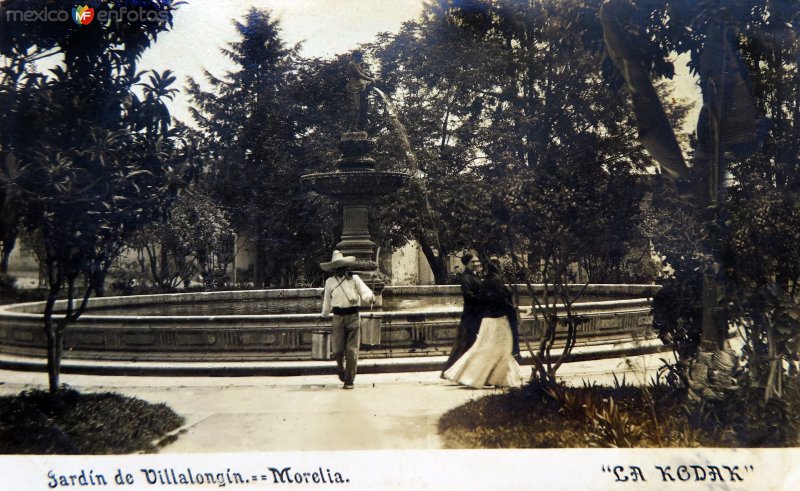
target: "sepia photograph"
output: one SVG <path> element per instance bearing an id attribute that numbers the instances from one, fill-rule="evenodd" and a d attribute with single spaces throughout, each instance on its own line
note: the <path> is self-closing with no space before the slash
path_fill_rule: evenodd
<path id="1" fill-rule="evenodd" d="M 800 2 L 791 0 L 0 0 L 0 467 L 4 489 L 430 489 L 797 489 L 800 485 L 800 81 Z"/>

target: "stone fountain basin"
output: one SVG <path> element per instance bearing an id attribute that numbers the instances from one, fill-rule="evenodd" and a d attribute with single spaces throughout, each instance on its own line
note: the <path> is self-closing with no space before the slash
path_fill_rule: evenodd
<path id="1" fill-rule="evenodd" d="M 334 198 L 347 197 L 354 195 L 361 195 L 380 196 L 388 194 L 404 186 L 410 177 L 408 173 L 400 172 L 365 170 L 340 170 L 333 172 L 308 174 L 300 177 L 307 185 L 318 192 Z"/>
<path id="2" fill-rule="evenodd" d="M 92 298 L 83 316 L 66 329 L 64 358 L 91 360 L 190 362 L 305 360 L 311 359 L 312 332 L 330 328 L 330 322 L 319 322 L 322 289 L 301 289 L 232 291 Z M 362 348 L 361 356 L 365 358 L 445 355 L 449 353 L 462 311 L 459 286 L 389 286 L 384 289 L 381 345 Z M 578 345 L 608 344 L 655 337 L 652 327 L 651 299 L 658 285 L 588 285 L 583 301 L 574 305 L 574 311 L 587 317 L 588 321 L 580 326 Z M 42 317 L 44 301 L 0 306 L 0 353 L 41 358 L 46 354 Z M 521 303 L 522 324 L 520 333 L 532 342 L 544 323 L 533 317 L 529 301 Z M 224 314 L 200 314 L 200 310 L 209 304 L 242 304 L 244 311 L 267 311 L 278 305 L 276 313 Z M 156 315 L 149 309 L 162 308 L 164 313 Z M 60 300 L 55 309 L 65 309 L 65 302 Z M 519 292 L 527 291 L 523 285 L 517 285 Z"/>

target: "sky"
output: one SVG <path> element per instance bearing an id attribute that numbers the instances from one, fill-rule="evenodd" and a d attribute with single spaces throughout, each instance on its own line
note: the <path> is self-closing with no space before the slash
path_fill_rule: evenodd
<path id="1" fill-rule="evenodd" d="M 253 6 L 270 10 L 280 21 L 281 37 L 289 46 L 302 42 L 302 56 L 328 58 L 354 49 L 358 44 L 373 41 L 377 33 L 384 32 L 396 32 L 403 22 L 420 17 L 425 0 L 189 0 L 175 12 L 173 31 L 160 34 L 157 43 L 143 55 L 139 69 L 171 70 L 177 75 L 179 87 L 184 87 L 187 77 L 192 76 L 203 85 L 203 68 L 218 76 L 233 68 L 233 64 L 220 52 L 221 48 L 238 37 L 232 21 L 241 18 Z M 678 96 L 697 101 L 700 93 L 694 79 L 688 75 L 684 59 L 676 60 L 675 90 Z M 179 93 L 171 106 L 173 116 L 184 122 L 191 123 L 186 95 Z M 690 113 L 683 130 L 691 132 L 696 122 L 697 109 Z"/>
<path id="2" fill-rule="evenodd" d="M 175 12 L 173 30 L 160 34 L 158 40 L 143 56 L 139 65 L 140 69 L 172 70 L 178 78 L 179 88 L 183 87 L 188 76 L 194 77 L 198 82 L 202 81 L 204 68 L 220 77 L 234 66 L 219 50 L 229 42 L 238 40 L 232 20 L 242 19 L 251 6 L 269 10 L 280 20 L 281 38 L 290 46 L 302 41 L 302 56 L 328 58 L 354 49 L 358 44 L 373 41 L 378 32 L 396 32 L 403 22 L 417 18 L 422 12 L 423 0 L 190 0 Z M 173 116 L 187 123 L 191 121 L 185 96 L 178 93 L 172 106 Z"/>

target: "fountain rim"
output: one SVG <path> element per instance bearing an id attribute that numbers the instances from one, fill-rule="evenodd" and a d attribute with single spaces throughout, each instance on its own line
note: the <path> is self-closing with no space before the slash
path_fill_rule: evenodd
<path id="1" fill-rule="evenodd" d="M 389 171 L 365 169 L 349 169 L 347 170 L 337 170 L 329 172 L 322 172 L 305 174 L 300 177 L 301 180 L 307 180 L 325 178 L 332 178 L 337 176 L 356 175 L 383 176 L 390 176 L 404 178 L 410 178 L 412 173 L 400 171 Z"/>
<path id="2" fill-rule="evenodd" d="M 288 298 L 313 298 L 321 296 L 322 288 L 302 288 L 296 289 L 250 290 L 232 290 L 212 292 L 196 292 L 98 297 L 90 298 L 87 310 L 77 321 L 127 321 L 144 322 L 169 321 L 185 323 L 194 322 L 212 322 L 216 320 L 237 321 L 280 319 L 305 320 L 318 318 L 320 313 L 284 314 L 241 314 L 219 315 L 105 315 L 92 313 L 93 303 L 95 308 L 113 307 L 124 307 L 128 305 L 143 305 L 136 300 L 146 299 L 145 304 L 166 303 L 158 300 L 181 299 L 172 304 L 192 303 L 204 300 L 232 300 L 227 294 L 233 293 L 263 300 L 287 298 L 286 292 L 302 293 L 296 297 L 288 296 Z M 37 307 L 44 307 L 45 301 L 39 301 L 0 305 L 0 318 L 24 320 L 43 319 L 43 312 L 33 313 L 25 310 Z M 650 305 L 653 294 L 631 298 L 575 303 L 571 307 L 580 309 L 595 307 L 619 306 L 642 307 Z M 410 315 L 441 316 L 450 316 L 462 311 L 462 307 L 447 307 L 413 311 L 374 311 L 387 318 L 406 317 Z M 621 286 L 648 289 L 654 292 L 659 289 L 660 285 L 630 284 L 593 284 L 595 289 Z M 411 291 L 418 290 L 422 287 L 450 287 L 455 290 L 458 285 L 419 285 L 417 286 L 388 286 L 387 290 Z M 534 308 L 530 306 L 519 306 L 519 312 L 526 317 L 532 317 Z M 56 307 L 65 305 L 67 300 L 57 300 Z M 564 308 L 564 304 L 556 304 L 556 308 L 560 310 Z M 277 292 L 272 296 L 268 292 Z M 248 299 L 237 299 L 242 302 Z M 545 286 L 539 284 L 531 286 Z"/>

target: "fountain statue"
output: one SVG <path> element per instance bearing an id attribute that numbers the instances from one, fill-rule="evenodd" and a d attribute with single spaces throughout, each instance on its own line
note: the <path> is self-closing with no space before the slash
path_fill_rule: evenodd
<path id="1" fill-rule="evenodd" d="M 342 157 L 335 162 L 333 171 L 303 175 L 301 179 L 307 186 L 321 194 L 334 198 L 343 206 L 343 227 L 341 240 L 336 246 L 344 255 L 353 255 L 359 260 L 353 269 L 361 275 L 376 294 L 376 305 L 382 305 L 381 293 L 385 284 L 379 272 L 376 254 L 376 244 L 371 240 L 369 228 L 369 213 L 378 198 L 394 191 L 405 184 L 411 176 L 406 172 L 376 171 L 376 162 L 370 155 L 375 145 L 366 132 L 367 116 L 367 91 L 376 79 L 368 74 L 362 64 L 362 54 L 357 51 L 352 54 L 348 67 L 348 79 L 346 89 L 351 105 L 345 126 L 346 130 L 341 135 L 339 147 Z"/>
<path id="2" fill-rule="evenodd" d="M 350 96 L 351 108 L 348 114 L 348 119 L 346 127 L 348 132 L 366 131 L 368 113 L 368 105 L 367 90 L 371 83 L 375 82 L 377 79 L 369 75 L 366 71 L 363 65 L 363 56 L 361 52 L 356 49 L 351 55 L 348 65 L 348 74 L 349 78 L 346 87 L 347 92 Z"/>

